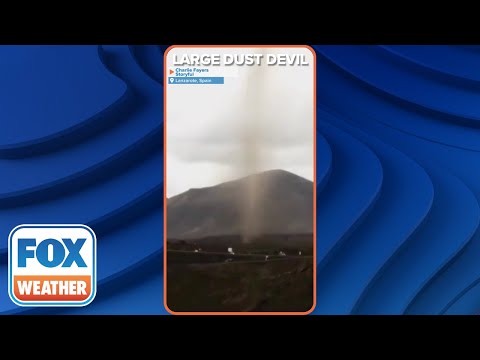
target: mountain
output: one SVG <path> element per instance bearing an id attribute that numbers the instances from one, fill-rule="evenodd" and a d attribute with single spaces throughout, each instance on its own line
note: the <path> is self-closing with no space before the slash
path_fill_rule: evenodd
<path id="1" fill-rule="evenodd" d="M 197 239 L 212 236 L 239 235 L 248 237 L 266 234 L 313 234 L 313 182 L 294 174 L 283 170 L 270 170 L 206 188 L 192 189 L 167 199 L 167 235 L 169 239 Z"/>

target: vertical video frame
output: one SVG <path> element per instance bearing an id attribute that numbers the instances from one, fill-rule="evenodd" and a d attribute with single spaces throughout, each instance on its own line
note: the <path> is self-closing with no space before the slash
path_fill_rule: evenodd
<path id="1" fill-rule="evenodd" d="M 315 307 L 315 198 L 315 52 L 306 46 L 187 46 L 171 46 L 165 53 L 165 111 L 164 159 L 165 209 L 164 239 L 165 257 L 165 306 L 173 314 L 307 314 Z"/>

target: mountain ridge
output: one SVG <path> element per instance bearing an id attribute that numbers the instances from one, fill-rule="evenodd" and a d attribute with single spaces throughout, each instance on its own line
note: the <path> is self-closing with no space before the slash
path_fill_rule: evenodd
<path id="1" fill-rule="evenodd" d="M 193 239 L 211 236 L 234 235 L 249 235 L 276 234 L 313 233 L 313 182 L 300 176 L 282 169 L 274 169 L 248 175 L 237 179 L 206 187 L 190 189 L 167 199 L 167 226 L 168 238 L 185 239 Z"/>

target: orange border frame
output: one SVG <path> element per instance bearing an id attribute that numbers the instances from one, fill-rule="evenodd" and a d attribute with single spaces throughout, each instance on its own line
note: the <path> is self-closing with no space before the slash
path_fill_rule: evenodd
<path id="1" fill-rule="evenodd" d="M 315 309 L 316 305 L 316 216 L 316 63 L 317 59 L 314 49 L 307 45 L 172 45 L 165 50 L 164 57 L 164 177 L 164 257 L 164 305 L 166 310 L 173 315 L 308 315 Z M 314 228 L 313 233 L 313 270 L 314 274 L 313 279 L 313 304 L 310 310 L 303 312 L 176 312 L 170 309 L 167 304 L 167 200 L 166 193 L 167 185 L 166 174 L 167 164 L 166 155 L 167 141 L 166 137 L 167 127 L 167 54 L 174 48 L 306 48 L 312 52 L 314 61 L 313 66 L 314 71 L 313 74 L 314 78 L 313 87 L 314 102 L 313 123 L 314 142 L 313 155 L 314 167 L 313 194 L 314 198 L 313 205 L 313 224 Z"/>

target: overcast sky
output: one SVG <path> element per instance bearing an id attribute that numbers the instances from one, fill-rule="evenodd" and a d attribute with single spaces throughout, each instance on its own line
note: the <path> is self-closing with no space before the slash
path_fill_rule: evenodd
<path id="1" fill-rule="evenodd" d="M 307 48 L 273 49 L 192 49 L 175 48 L 168 53 L 167 64 L 168 69 L 172 68 L 172 56 L 187 53 L 273 53 L 304 54 L 310 66 L 237 66 L 235 70 L 230 69 L 224 85 L 199 85 L 175 84 L 167 85 L 167 111 L 166 124 L 167 198 L 193 188 L 210 186 L 255 172 L 273 169 L 283 169 L 294 173 L 313 181 L 314 122 L 313 63 L 313 54 Z M 222 68 L 218 68 L 214 71 L 221 72 Z"/>

